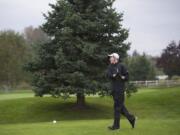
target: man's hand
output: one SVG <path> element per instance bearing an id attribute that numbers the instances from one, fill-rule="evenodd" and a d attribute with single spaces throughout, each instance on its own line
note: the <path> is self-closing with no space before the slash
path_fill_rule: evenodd
<path id="1" fill-rule="evenodd" d="M 126 76 L 121 76 L 121 80 L 122 78 L 124 81 L 125 77 Z"/>
<path id="2" fill-rule="evenodd" d="M 113 74 L 113 77 L 116 77 L 117 74 Z"/>
<path id="3" fill-rule="evenodd" d="M 114 74 L 113 73 L 113 77 L 117 77 L 115 76 L 119 75 L 119 71 L 117 67 L 116 72 L 118 73 Z"/>

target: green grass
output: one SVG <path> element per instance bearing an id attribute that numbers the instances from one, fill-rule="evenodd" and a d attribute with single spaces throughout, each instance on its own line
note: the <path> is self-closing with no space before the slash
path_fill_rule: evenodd
<path id="1" fill-rule="evenodd" d="M 48 97 L 41 98 L 33 96 L 33 93 L 25 92 L 17 92 L 10 94 L 0 94 L 0 135 L 44 135 L 48 134 L 57 135 L 98 135 L 115 134 L 131 135 L 129 134 L 138 135 L 162 135 L 160 134 L 167 135 L 180 135 L 180 129 L 179 127 L 180 123 L 180 87 L 173 88 L 144 89 L 143 89 L 126 100 L 126 104 L 128 109 L 132 112 L 138 116 L 137 127 L 133 130 L 131 129 L 129 124 L 126 119 L 122 118 L 121 125 L 121 130 L 113 132 L 109 131 L 106 127 L 112 123 L 113 113 L 112 102 L 112 98 L 108 97 L 103 98 L 95 97 L 87 97 L 87 107 L 84 109 L 78 109 L 74 106 L 75 98 L 73 97 L 65 101 L 63 99 Z M 57 124 L 52 123 L 53 120 L 57 120 Z"/>

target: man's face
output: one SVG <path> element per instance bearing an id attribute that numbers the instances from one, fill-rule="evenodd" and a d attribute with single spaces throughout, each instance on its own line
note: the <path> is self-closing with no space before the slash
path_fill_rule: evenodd
<path id="1" fill-rule="evenodd" d="M 115 64 L 117 62 L 116 58 L 112 57 L 109 58 L 111 59 L 109 59 L 111 64 Z"/>

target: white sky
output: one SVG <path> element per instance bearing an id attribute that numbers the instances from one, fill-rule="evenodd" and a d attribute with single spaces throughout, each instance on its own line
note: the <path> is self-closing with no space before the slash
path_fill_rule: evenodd
<path id="1" fill-rule="evenodd" d="M 169 44 L 169 42 L 173 40 L 178 41 L 180 40 L 180 0 L 116 0 L 114 6 L 118 12 L 124 12 L 124 21 L 123 23 L 125 27 L 130 29 L 130 36 L 128 41 L 132 42 L 131 48 L 131 52 L 136 49 L 139 52 L 145 52 L 152 55 L 160 55 L 161 51 Z M 31 25 L 35 27 L 41 25 L 44 21 L 44 17 L 43 19 L 42 13 L 46 13 L 50 9 L 47 3 L 53 3 L 57 0 L 13 0 L 9 1 L 5 0 L 0 0 L 0 30 L 11 29 L 18 31 L 23 31 L 24 27 L 30 26 Z"/>

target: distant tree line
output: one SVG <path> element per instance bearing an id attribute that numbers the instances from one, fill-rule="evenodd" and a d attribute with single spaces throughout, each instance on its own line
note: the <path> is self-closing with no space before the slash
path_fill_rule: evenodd
<path id="1" fill-rule="evenodd" d="M 23 68 L 24 67 L 24 63 L 30 59 L 35 56 L 34 51 L 37 46 L 42 42 L 44 42 L 48 40 L 48 38 L 40 28 L 34 28 L 31 26 L 26 28 L 25 28 L 23 33 L 19 33 L 12 30 L 10 30 L 0 31 L 0 81 L 0 89 L 10 90 L 13 89 L 19 85 L 25 86 L 29 86 L 29 83 L 31 78 L 31 74 L 27 73 Z"/>
<path id="2" fill-rule="evenodd" d="M 131 55 L 133 56 L 129 56 L 124 60 L 126 61 L 124 61 L 127 66 L 129 70 L 130 78 L 131 81 L 135 81 L 148 80 L 154 80 L 156 76 L 156 69 L 155 65 L 153 61 L 153 57 L 149 56 L 144 53 L 141 56 L 137 51 L 133 51 L 135 52 Z"/>

